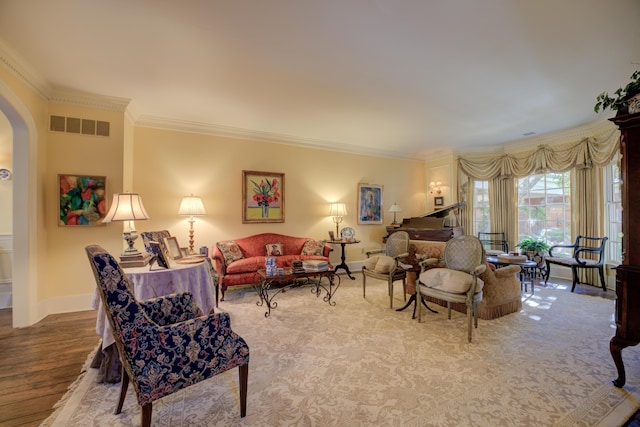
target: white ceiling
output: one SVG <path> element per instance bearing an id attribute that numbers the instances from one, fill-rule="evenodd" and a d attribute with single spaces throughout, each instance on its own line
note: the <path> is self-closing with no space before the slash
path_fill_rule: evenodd
<path id="1" fill-rule="evenodd" d="M 449 149 L 454 153 L 470 152 L 524 139 L 523 133 L 534 132 L 539 136 L 581 126 L 603 118 L 592 111 L 597 94 L 625 85 L 640 62 L 640 0 L 186 0 L 0 0 L 0 42 L 16 56 L 16 60 L 36 72 L 53 88 L 131 99 L 141 121 L 165 121 L 195 128 L 202 126 L 343 150 L 413 158 L 428 158 Z"/>

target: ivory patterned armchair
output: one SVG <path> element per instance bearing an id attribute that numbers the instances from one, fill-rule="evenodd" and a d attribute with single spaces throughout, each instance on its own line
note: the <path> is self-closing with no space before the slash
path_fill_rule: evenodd
<path id="1" fill-rule="evenodd" d="M 472 342 L 472 320 L 477 329 L 477 306 L 482 300 L 484 283 L 479 277 L 486 269 L 485 254 L 483 246 L 479 239 L 473 236 L 463 235 L 449 240 L 446 245 L 444 255 L 444 264 L 447 268 L 429 268 L 442 260 L 431 258 L 421 262 L 421 270 L 417 287 L 417 297 L 426 296 L 446 301 L 448 310 L 448 318 L 451 319 L 451 303 L 466 303 L 466 308 L 468 328 L 468 341 Z M 418 322 L 421 321 L 421 304 L 418 303 Z"/>
<path id="2" fill-rule="evenodd" d="M 235 367 L 239 367 L 240 417 L 246 416 L 246 405 L 249 358 L 249 348 L 245 341 L 231 330 L 229 316 L 226 312 L 205 316 L 193 301 L 192 295 L 188 292 L 160 297 L 145 301 L 136 301 L 126 277 L 116 260 L 100 246 L 93 245 L 85 247 L 97 284 L 97 288 L 110 322 L 122 364 L 122 381 L 121 390 L 115 413 L 121 413 L 129 382 L 133 384 L 137 399 L 142 408 L 142 426 L 147 427 L 151 425 L 152 402 L 172 393 Z"/>
<path id="3" fill-rule="evenodd" d="M 406 271 L 401 264 L 409 255 L 409 234 L 404 231 L 396 231 L 387 238 L 385 249 L 381 250 L 366 252 L 368 258 L 364 263 L 362 268 L 363 282 L 363 297 L 366 297 L 366 278 L 370 277 L 386 281 L 388 286 L 388 292 L 390 300 L 390 308 L 393 308 L 393 285 L 395 281 L 401 280 L 403 284 L 403 295 L 406 301 L 406 281 L 407 275 Z"/>

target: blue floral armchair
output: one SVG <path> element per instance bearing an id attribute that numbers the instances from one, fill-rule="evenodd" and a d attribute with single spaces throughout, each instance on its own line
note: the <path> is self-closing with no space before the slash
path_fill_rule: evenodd
<path id="1" fill-rule="evenodd" d="M 114 334 L 115 341 L 122 363 L 122 384 L 116 414 L 121 412 L 129 382 L 133 384 L 138 401 L 142 408 L 142 427 L 151 425 L 152 402 L 188 386 L 233 368 L 239 367 L 240 416 L 245 417 L 248 378 L 249 348 L 245 341 L 230 329 L 229 314 L 221 313 L 204 316 L 188 292 L 155 298 L 142 302 L 135 299 L 125 275 L 116 260 L 100 246 L 91 245 L 85 248 L 96 279 L 98 290 Z"/>

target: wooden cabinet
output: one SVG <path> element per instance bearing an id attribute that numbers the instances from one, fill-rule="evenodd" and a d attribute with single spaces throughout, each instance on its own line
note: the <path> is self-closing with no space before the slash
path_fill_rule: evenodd
<path id="1" fill-rule="evenodd" d="M 622 387 L 626 380 L 624 366 L 621 353 L 624 348 L 637 345 L 640 341 L 640 221 L 637 220 L 640 209 L 640 146 L 640 113 L 617 116 L 611 120 L 619 127 L 622 136 L 620 150 L 621 156 L 622 204 L 623 210 L 622 219 L 623 241 L 623 263 L 616 270 L 616 332 L 610 343 L 610 351 L 618 372 L 618 378 L 613 381 L 615 386 Z"/>

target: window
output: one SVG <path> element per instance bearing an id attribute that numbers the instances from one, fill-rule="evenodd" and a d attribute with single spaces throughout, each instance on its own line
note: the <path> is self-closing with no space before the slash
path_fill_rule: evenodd
<path id="1" fill-rule="evenodd" d="M 488 181 L 474 181 L 473 203 L 474 213 L 473 212 L 474 220 L 474 231 L 476 236 L 480 232 L 490 232 L 490 219 L 489 204 Z"/>
<path id="2" fill-rule="evenodd" d="M 618 154 L 616 155 L 610 164 L 606 167 L 604 172 L 605 194 L 605 216 L 606 236 L 610 238 L 607 243 L 607 252 L 606 257 L 607 261 L 612 261 L 618 263 L 622 263 L 622 216 L 621 193 L 619 162 Z"/>
<path id="3" fill-rule="evenodd" d="M 543 240 L 550 245 L 565 243 L 571 244 L 571 216 L 570 171 L 562 173 L 552 173 L 531 175 L 518 180 L 518 228 L 519 232 L 518 241 L 528 237 Z"/>

